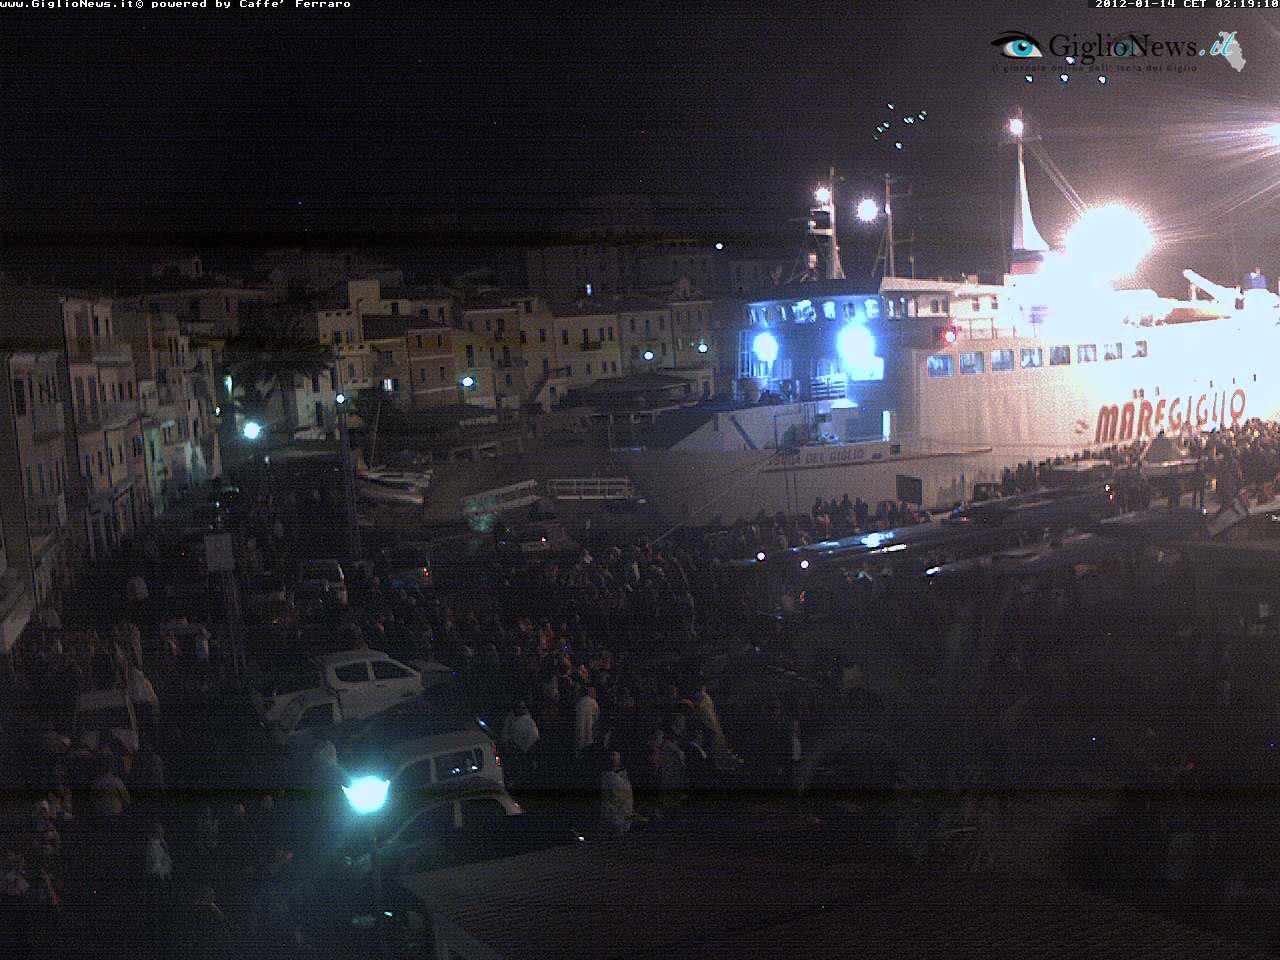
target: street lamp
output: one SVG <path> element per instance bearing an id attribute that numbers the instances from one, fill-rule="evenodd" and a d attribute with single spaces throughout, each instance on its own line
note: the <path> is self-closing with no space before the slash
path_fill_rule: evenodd
<path id="1" fill-rule="evenodd" d="M 254 441 L 258 440 L 262 433 L 263 429 L 262 425 L 256 421 L 251 420 L 245 422 L 242 428 L 242 434 L 245 439 L 249 441 Z"/>
<path id="2" fill-rule="evenodd" d="M 467 375 L 462 378 L 460 382 L 463 388 L 470 389 L 475 385 L 475 381 L 474 377 Z"/>
<path id="3" fill-rule="evenodd" d="M 818 187 L 814 193 L 814 198 L 819 204 L 826 205 L 830 203 L 832 195 L 831 189 L 827 186 L 823 185 Z"/>
<path id="4" fill-rule="evenodd" d="M 354 466 L 351 453 L 348 416 L 346 403 L 348 399 L 344 393 L 339 392 L 334 397 L 337 410 L 337 425 L 339 435 L 344 504 L 348 531 L 348 548 L 352 562 L 358 562 L 361 556 L 360 539 L 356 500 Z"/>
<path id="5" fill-rule="evenodd" d="M 708 345 L 704 342 L 700 342 L 697 346 L 697 351 L 701 354 L 706 354 L 708 351 Z"/>
<path id="6" fill-rule="evenodd" d="M 650 350 L 646 350 L 643 355 L 644 361 L 653 361 L 655 354 Z"/>
<path id="7" fill-rule="evenodd" d="M 1022 118 L 1018 117 L 1013 117 L 1008 121 L 1007 128 L 1010 134 L 1015 137 L 1020 138 L 1024 131 L 1024 122 Z"/>
<path id="8" fill-rule="evenodd" d="M 879 215 L 880 210 L 877 202 L 873 199 L 868 197 L 859 201 L 856 210 L 856 215 L 860 221 L 866 223 L 873 222 Z"/>
<path id="9" fill-rule="evenodd" d="M 351 784 L 341 787 L 353 811 L 360 816 L 370 816 L 371 846 L 371 870 L 374 883 L 375 915 L 378 919 L 378 942 L 382 953 L 381 919 L 384 914 L 384 904 L 380 866 L 378 855 L 377 818 L 372 816 L 380 811 L 385 805 L 391 781 L 373 775 L 366 775 L 354 779 Z"/>

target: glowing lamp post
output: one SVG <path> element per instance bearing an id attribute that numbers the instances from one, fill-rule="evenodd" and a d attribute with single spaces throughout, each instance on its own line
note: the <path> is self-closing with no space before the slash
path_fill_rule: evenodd
<path id="1" fill-rule="evenodd" d="M 371 869 L 374 883 L 375 915 L 378 919 L 378 930 L 382 928 L 381 920 L 384 914 L 382 883 L 378 853 L 377 821 L 375 815 L 385 806 L 390 784 L 388 780 L 375 776 L 363 776 L 354 779 L 350 785 L 341 787 L 351 808 L 358 815 L 371 817 Z M 377 941 L 383 956 L 381 932 Z"/>
<path id="2" fill-rule="evenodd" d="M 879 206 L 875 200 L 869 197 L 861 199 L 856 208 L 856 215 L 859 220 L 864 223 L 869 223 L 873 222 L 878 218 L 880 210 Z"/>
<path id="3" fill-rule="evenodd" d="M 347 396 L 340 392 L 335 395 L 337 415 L 337 425 L 339 434 L 344 503 L 348 537 L 348 549 L 353 562 L 358 561 L 361 556 L 359 528 L 356 501 L 354 467 L 350 446 Z"/>
<path id="4" fill-rule="evenodd" d="M 1022 137 L 1024 130 L 1024 122 L 1022 118 L 1018 117 L 1014 117 L 1008 121 L 1007 128 L 1010 134 L 1017 139 Z"/>
<path id="5" fill-rule="evenodd" d="M 245 440 L 252 442 L 257 440 L 261 437 L 263 430 L 262 425 L 256 421 L 251 420 L 244 423 L 242 430 L 242 434 Z"/>

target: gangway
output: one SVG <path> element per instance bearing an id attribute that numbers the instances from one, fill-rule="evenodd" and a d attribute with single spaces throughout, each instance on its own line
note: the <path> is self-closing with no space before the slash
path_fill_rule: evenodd
<path id="1" fill-rule="evenodd" d="M 582 501 L 635 500 L 635 493 L 631 480 L 625 477 L 619 478 L 591 478 L 557 479 L 546 481 L 546 492 L 549 497 L 559 500 Z"/>

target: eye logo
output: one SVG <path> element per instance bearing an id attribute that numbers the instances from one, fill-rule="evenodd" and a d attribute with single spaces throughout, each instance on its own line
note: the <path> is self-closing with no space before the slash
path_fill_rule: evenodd
<path id="1" fill-rule="evenodd" d="M 1040 46 L 1036 40 L 1028 34 L 1014 31 L 1008 31 L 992 41 L 992 45 L 1000 48 L 1001 55 L 1009 58 L 1020 59 L 1038 58 L 1043 56 Z"/>

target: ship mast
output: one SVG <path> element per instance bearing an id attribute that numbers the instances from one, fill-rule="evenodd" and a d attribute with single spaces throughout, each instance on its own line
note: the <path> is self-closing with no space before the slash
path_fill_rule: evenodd
<path id="1" fill-rule="evenodd" d="M 1020 106 L 1006 128 L 1016 145 L 1017 165 L 1011 243 L 1012 255 L 1010 273 L 1023 274 L 1037 272 L 1049 247 L 1034 223 L 1029 202 L 1024 159 L 1024 139 L 1025 125 Z"/>

